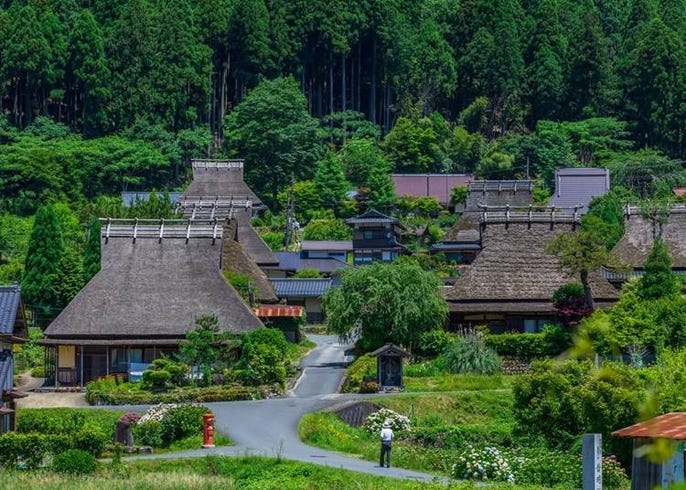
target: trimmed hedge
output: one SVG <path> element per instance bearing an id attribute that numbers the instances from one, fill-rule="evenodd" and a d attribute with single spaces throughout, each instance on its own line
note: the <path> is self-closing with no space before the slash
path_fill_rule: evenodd
<path id="1" fill-rule="evenodd" d="M 256 387 L 248 387 L 219 385 L 221 386 L 176 388 L 168 391 L 155 393 L 139 390 L 120 390 L 104 391 L 88 389 L 85 397 L 90 405 L 151 405 L 163 403 L 206 402 L 248 400 L 259 399 L 263 398 L 261 390 Z"/>
<path id="2" fill-rule="evenodd" d="M 71 449 L 56 455 L 51 466 L 52 470 L 59 473 L 79 475 L 93 473 L 97 468 L 98 464 L 92 453 L 78 449 Z"/>
<path id="3" fill-rule="evenodd" d="M 16 432 L 11 432 L 0 435 L 0 466 L 7 468 L 15 468 L 20 461 L 22 466 L 28 469 L 34 469 L 41 465 L 46 456 L 51 455 L 59 454 L 73 447 L 73 443 L 72 438 L 67 435 L 61 434 L 51 434 L 47 435 L 35 433 L 24 434 Z"/>
<path id="4" fill-rule="evenodd" d="M 499 356 L 512 356 L 527 360 L 556 356 L 565 351 L 571 344 L 571 333 L 557 326 L 547 326 L 542 333 L 518 333 L 486 334 L 485 339 L 486 345 L 495 351 Z"/>

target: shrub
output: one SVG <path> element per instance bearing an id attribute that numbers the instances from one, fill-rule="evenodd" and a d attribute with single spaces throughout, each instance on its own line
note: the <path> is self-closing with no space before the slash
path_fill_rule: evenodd
<path id="1" fill-rule="evenodd" d="M 180 386 L 186 383 L 189 370 L 188 365 L 179 362 L 175 362 L 164 357 L 153 360 L 148 369 L 152 371 L 166 371 L 169 375 L 169 382 L 176 386 Z"/>
<path id="2" fill-rule="evenodd" d="M 603 458 L 602 476 L 603 480 L 603 487 L 609 489 L 621 489 L 629 487 L 629 479 L 624 469 L 615 456 L 611 455 Z"/>
<path id="3" fill-rule="evenodd" d="M 379 386 L 378 382 L 370 380 L 365 380 L 360 384 L 359 393 L 365 394 L 374 393 L 378 393 L 379 389 Z"/>
<path id="4" fill-rule="evenodd" d="M 148 420 L 147 422 L 139 423 L 132 427 L 134 440 L 136 444 L 154 447 L 162 447 L 161 425 L 159 421 L 153 420 Z"/>
<path id="5" fill-rule="evenodd" d="M 87 452 L 96 457 L 100 456 L 104 451 L 107 445 L 111 440 L 113 434 L 105 433 L 98 428 L 86 427 L 75 433 L 73 440 L 73 447 Z"/>
<path id="6" fill-rule="evenodd" d="M 87 401 L 93 405 L 151 405 L 163 403 L 204 402 L 247 400 L 258 399 L 262 397 L 260 391 L 256 388 L 232 385 L 227 385 L 204 387 L 183 387 L 155 393 L 130 387 L 130 383 L 122 387 L 102 391 L 89 389 L 86 395 Z"/>
<path id="7" fill-rule="evenodd" d="M 405 416 L 386 408 L 383 408 L 375 412 L 374 412 L 367 417 L 364 423 L 364 429 L 371 434 L 379 434 L 385 421 L 390 422 L 391 429 L 395 432 L 406 432 L 410 430 L 410 422 L 409 418 Z"/>
<path id="8" fill-rule="evenodd" d="M 9 468 L 15 467 L 20 460 L 27 469 L 36 469 L 42 462 L 49 449 L 49 444 L 47 441 L 47 436 L 40 434 L 22 434 L 14 432 L 9 432 L 0 436 L 0 465 Z"/>
<path id="9" fill-rule="evenodd" d="M 469 444 L 466 451 L 458 457 L 452 468 L 453 476 L 458 479 L 502 481 L 514 483 L 515 476 L 510 464 L 502 453 L 496 447 L 486 447 L 482 449 L 478 449 Z"/>
<path id="10" fill-rule="evenodd" d="M 46 408 L 42 409 L 20 409 L 17 414 L 17 431 L 23 433 L 37 432 L 43 434 L 65 434 L 72 436 L 86 426 L 98 429 L 107 434 L 113 433 L 117 421 L 123 412 L 106 410 L 95 410 L 79 408 Z"/>
<path id="11" fill-rule="evenodd" d="M 211 412 L 207 407 L 201 406 L 188 405 L 175 407 L 170 409 L 165 413 L 160 422 L 160 435 L 163 446 L 167 446 L 177 440 L 193 435 L 200 434 L 203 428 L 203 415 Z"/>
<path id="12" fill-rule="evenodd" d="M 493 350 L 486 346 L 483 335 L 479 334 L 475 334 L 466 336 L 462 339 L 451 344 L 447 347 L 442 355 L 442 359 L 447 370 L 452 373 L 465 373 L 492 374 L 496 372 L 500 369 L 500 360 Z"/>
<path id="13" fill-rule="evenodd" d="M 97 468 L 97 462 L 92 454 L 86 451 L 78 449 L 70 449 L 55 456 L 52 465 L 52 470 L 59 473 L 74 474 L 89 474 L 94 472 Z"/>
<path id="14" fill-rule="evenodd" d="M 576 454 L 568 454 L 541 449 L 518 459 L 516 463 L 516 479 L 518 484 L 529 484 L 548 488 L 560 486 L 574 488 L 581 488 L 581 458 Z M 605 481 L 602 486 L 606 488 Z"/>
<path id="15" fill-rule="evenodd" d="M 499 356 L 514 356 L 529 361 L 533 359 L 558 355 L 571 346 L 571 333 L 558 325 L 546 325 L 541 333 L 519 333 L 487 334 L 485 337 L 485 342 L 487 346 L 495 351 Z"/>
<path id="16" fill-rule="evenodd" d="M 349 365 L 346 374 L 346 379 L 343 391 L 348 392 L 354 392 L 359 391 L 361 385 L 364 380 L 375 380 L 377 375 L 376 371 L 377 363 L 376 359 L 365 354 L 365 355 L 358 357 L 353 363 Z"/>
<path id="17" fill-rule="evenodd" d="M 450 344 L 455 340 L 455 336 L 441 329 L 436 329 L 421 333 L 416 343 L 413 354 L 420 358 L 433 358 L 437 356 Z"/>
<path id="18" fill-rule="evenodd" d="M 45 367 L 42 365 L 38 366 L 36 366 L 31 369 L 31 376 L 37 378 L 41 378 L 45 377 Z"/>
<path id="19" fill-rule="evenodd" d="M 166 387 L 171 378 L 171 374 L 165 370 L 152 370 L 148 369 L 143 372 L 142 377 L 142 387 L 146 389 L 162 389 Z"/>

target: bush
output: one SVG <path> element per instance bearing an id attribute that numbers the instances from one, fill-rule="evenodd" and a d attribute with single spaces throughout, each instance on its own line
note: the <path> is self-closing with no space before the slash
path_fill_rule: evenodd
<path id="1" fill-rule="evenodd" d="M 515 477 L 512 467 L 504 455 L 496 447 L 486 447 L 481 449 L 468 445 L 466 451 L 458 457 L 452 468 L 453 476 L 457 479 L 464 479 L 482 481 L 488 480 L 514 483 Z"/>
<path id="2" fill-rule="evenodd" d="M 256 388 L 247 387 L 236 385 L 225 385 L 205 387 L 189 387 L 177 388 L 162 392 L 153 393 L 135 388 L 128 384 L 108 390 L 93 390 L 89 387 L 85 399 L 92 405 L 151 405 L 163 403 L 207 402 L 262 399 L 261 391 Z"/>
<path id="3" fill-rule="evenodd" d="M 378 393 L 379 389 L 379 386 L 378 382 L 370 380 L 365 380 L 360 384 L 359 393 L 365 394 L 374 393 Z"/>
<path id="4" fill-rule="evenodd" d="M 572 488 L 581 488 L 582 484 L 581 477 L 581 459 L 579 455 L 556 452 L 542 449 L 519 459 L 516 471 L 516 480 L 518 484 L 534 485 L 548 488 L 560 486 Z M 608 488 L 604 480 L 603 487 Z"/>
<path id="5" fill-rule="evenodd" d="M 27 469 L 35 469 L 41 464 L 44 458 L 49 452 L 49 448 L 48 437 L 41 434 L 21 434 L 14 432 L 9 432 L 0 436 L 0 465 L 7 468 L 14 468 L 20 460 Z"/>
<path id="6" fill-rule="evenodd" d="M 189 406 L 178 406 L 167 411 L 160 422 L 160 435 L 163 446 L 168 446 L 175 441 L 192 435 L 201 434 L 203 427 L 203 415 L 211 412 L 207 407 L 201 406 L 187 405 Z"/>
<path id="7" fill-rule="evenodd" d="M 571 344 L 571 334 L 558 325 L 549 325 L 544 327 L 543 332 L 539 333 L 519 333 L 487 334 L 485 337 L 485 342 L 487 346 L 495 351 L 499 356 L 512 356 L 520 358 L 527 361 L 538 358 L 555 356 L 566 350 Z"/>
<path id="8" fill-rule="evenodd" d="M 31 369 L 31 376 L 37 378 L 44 378 L 45 376 L 45 367 L 42 365 L 38 366 L 36 366 Z"/>
<path id="9" fill-rule="evenodd" d="M 86 451 L 78 449 L 71 449 L 56 455 L 51 466 L 52 470 L 59 473 L 73 474 L 77 475 L 94 473 L 97 468 L 97 462 L 92 454 Z"/>
<path id="10" fill-rule="evenodd" d="M 87 452 L 96 457 L 100 456 L 104 451 L 106 447 L 112 439 L 112 433 L 105 433 L 98 428 L 86 427 L 74 434 L 73 443 L 73 447 Z"/>
<path id="11" fill-rule="evenodd" d="M 152 370 L 148 369 L 143 372 L 142 377 L 142 387 L 146 389 L 164 389 L 167 385 L 171 378 L 171 374 L 165 370 Z"/>
<path id="12" fill-rule="evenodd" d="M 417 357 L 426 359 L 435 357 L 445 350 L 446 347 L 455 341 L 455 335 L 447 332 L 441 329 L 430 330 L 419 335 L 413 354 Z"/>
<path id="13" fill-rule="evenodd" d="M 376 380 L 376 375 L 377 361 L 376 359 L 365 354 L 365 355 L 359 357 L 347 367 L 345 384 L 343 390 L 345 392 L 358 392 L 363 381 L 366 380 Z"/>
<path id="14" fill-rule="evenodd" d="M 132 427 L 135 444 L 155 447 L 162 447 L 163 444 L 162 439 L 162 431 L 160 422 L 155 420 L 150 420 L 150 421 L 139 423 L 133 426 Z"/>
<path id="15" fill-rule="evenodd" d="M 371 434 L 378 434 L 382 429 L 384 422 L 388 421 L 392 430 L 395 432 L 406 432 L 410 430 L 410 422 L 409 418 L 389 409 L 383 408 L 375 412 L 374 412 L 367 417 L 364 423 L 364 429 Z"/>
<path id="16" fill-rule="evenodd" d="M 441 357 L 447 371 L 456 374 L 463 373 L 492 374 L 496 372 L 500 369 L 500 360 L 492 349 L 488 348 L 485 343 L 483 335 L 479 334 L 465 336 L 447 347 Z"/>

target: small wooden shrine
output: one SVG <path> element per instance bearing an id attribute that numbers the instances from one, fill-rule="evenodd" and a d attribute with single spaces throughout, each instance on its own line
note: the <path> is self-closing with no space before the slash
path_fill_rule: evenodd
<path id="1" fill-rule="evenodd" d="M 386 344 L 368 355 L 377 358 L 377 381 L 380 389 L 395 388 L 401 389 L 404 388 L 403 377 L 403 359 L 412 355 L 402 348 L 391 343 Z"/>

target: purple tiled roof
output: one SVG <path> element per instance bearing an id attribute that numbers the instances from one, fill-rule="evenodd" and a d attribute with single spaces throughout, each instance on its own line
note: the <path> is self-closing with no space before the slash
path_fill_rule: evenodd
<path id="1" fill-rule="evenodd" d="M 415 197 L 435 197 L 442 205 L 447 205 L 450 201 L 453 188 L 457 186 L 466 185 L 473 180 L 473 176 L 468 174 L 393 174 L 392 177 L 394 184 L 396 197 L 400 197 L 408 195 Z"/>
<path id="2" fill-rule="evenodd" d="M 555 193 L 550 202 L 550 204 L 560 208 L 564 208 L 573 209 L 576 205 L 580 206 L 579 212 L 583 214 L 588 211 L 588 207 L 593 197 L 601 196 L 608 192 L 610 185 L 610 179 L 609 170 L 604 168 L 566 168 L 557 170 L 555 179 L 556 185 Z"/>

